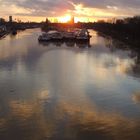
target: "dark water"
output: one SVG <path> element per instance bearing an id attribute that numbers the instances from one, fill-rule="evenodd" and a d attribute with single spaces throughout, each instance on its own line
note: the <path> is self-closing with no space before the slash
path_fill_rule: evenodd
<path id="1" fill-rule="evenodd" d="M 0 140 L 94 140 L 140 140 L 140 54 L 136 51 L 132 51 L 125 45 L 117 41 L 99 36 L 95 31 L 90 31 L 93 36 L 90 44 L 77 44 L 70 42 L 64 43 L 60 42 L 39 44 L 37 40 L 40 30 L 38 29 L 22 31 L 16 36 L 8 36 L 0 41 Z"/>

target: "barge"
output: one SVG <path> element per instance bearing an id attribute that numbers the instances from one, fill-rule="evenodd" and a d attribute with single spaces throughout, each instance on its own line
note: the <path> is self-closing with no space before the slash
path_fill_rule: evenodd
<path id="1" fill-rule="evenodd" d="M 64 41 L 68 40 L 75 41 L 81 41 L 79 42 L 83 41 L 85 42 L 90 41 L 91 36 L 88 31 L 87 29 L 79 29 L 81 30 L 76 31 L 78 30 L 74 31 L 50 31 L 46 33 L 43 33 L 43 34 L 39 36 L 38 41 Z"/>

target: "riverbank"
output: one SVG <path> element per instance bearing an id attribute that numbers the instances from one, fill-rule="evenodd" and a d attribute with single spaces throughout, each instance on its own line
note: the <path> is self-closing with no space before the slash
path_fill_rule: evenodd
<path id="1" fill-rule="evenodd" d="M 7 31 L 3 31 L 5 32 L 1 32 L 0 35 L 0 39 L 9 34 L 11 32 Z"/>
<path id="2" fill-rule="evenodd" d="M 0 23 L 0 38 L 1 38 L 10 33 L 12 33 L 16 34 L 17 31 L 22 31 L 28 29 L 36 28 L 40 28 L 41 27 L 41 23 L 23 23 L 11 22 L 13 23 L 7 22 L 2 22 L 4 23 Z"/>
<path id="3" fill-rule="evenodd" d="M 133 46 L 135 48 L 140 49 L 140 40 L 132 37 L 129 35 L 124 34 L 113 30 L 109 30 L 100 28 L 93 27 L 93 29 L 97 31 L 103 35 L 108 36 L 114 39 L 116 39 L 123 42 L 128 45 Z"/>
<path id="4" fill-rule="evenodd" d="M 140 30 L 139 26 L 140 24 L 140 20 L 138 17 L 136 18 L 125 19 L 120 21 L 121 20 L 116 21 L 116 23 L 105 23 L 107 22 L 95 23 L 93 25 L 93 29 L 105 35 L 109 36 L 113 38 L 121 41 L 133 47 L 134 48 L 140 49 Z"/>
<path id="5" fill-rule="evenodd" d="M 0 39 L 4 37 L 9 34 L 13 34 L 15 32 L 14 36 L 15 34 L 16 36 L 16 32 L 19 31 L 23 31 L 27 29 L 39 28 L 37 27 L 30 27 L 26 28 L 21 28 L 15 29 L 4 31 L 0 33 Z"/>

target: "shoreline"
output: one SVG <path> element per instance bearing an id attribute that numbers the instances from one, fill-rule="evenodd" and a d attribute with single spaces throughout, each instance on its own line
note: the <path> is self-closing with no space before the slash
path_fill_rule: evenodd
<path id="1" fill-rule="evenodd" d="M 130 45 L 128 46 L 133 49 L 137 49 L 140 50 L 140 40 L 132 38 L 132 37 L 129 36 L 131 35 L 127 35 L 113 30 L 112 31 L 102 30 L 104 29 L 99 29 L 95 27 L 93 27 L 93 30 L 97 31 L 99 33 L 108 37 L 110 37 L 114 39 L 118 39 L 117 40 L 122 42 L 126 44 L 126 45 Z"/>
<path id="2" fill-rule="evenodd" d="M 8 31 L 0 33 L 0 39 L 1 39 L 10 33 L 10 31 Z"/>

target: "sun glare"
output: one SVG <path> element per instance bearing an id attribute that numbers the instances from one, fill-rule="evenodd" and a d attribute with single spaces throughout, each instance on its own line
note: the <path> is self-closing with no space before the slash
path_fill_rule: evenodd
<path id="1" fill-rule="evenodd" d="M 67 15 L 63 17 L 58 18 L 60 19 L 58 20 L 63 23 L 66 23 L 70 21 L 71 19 L 71 15 Z"/>

